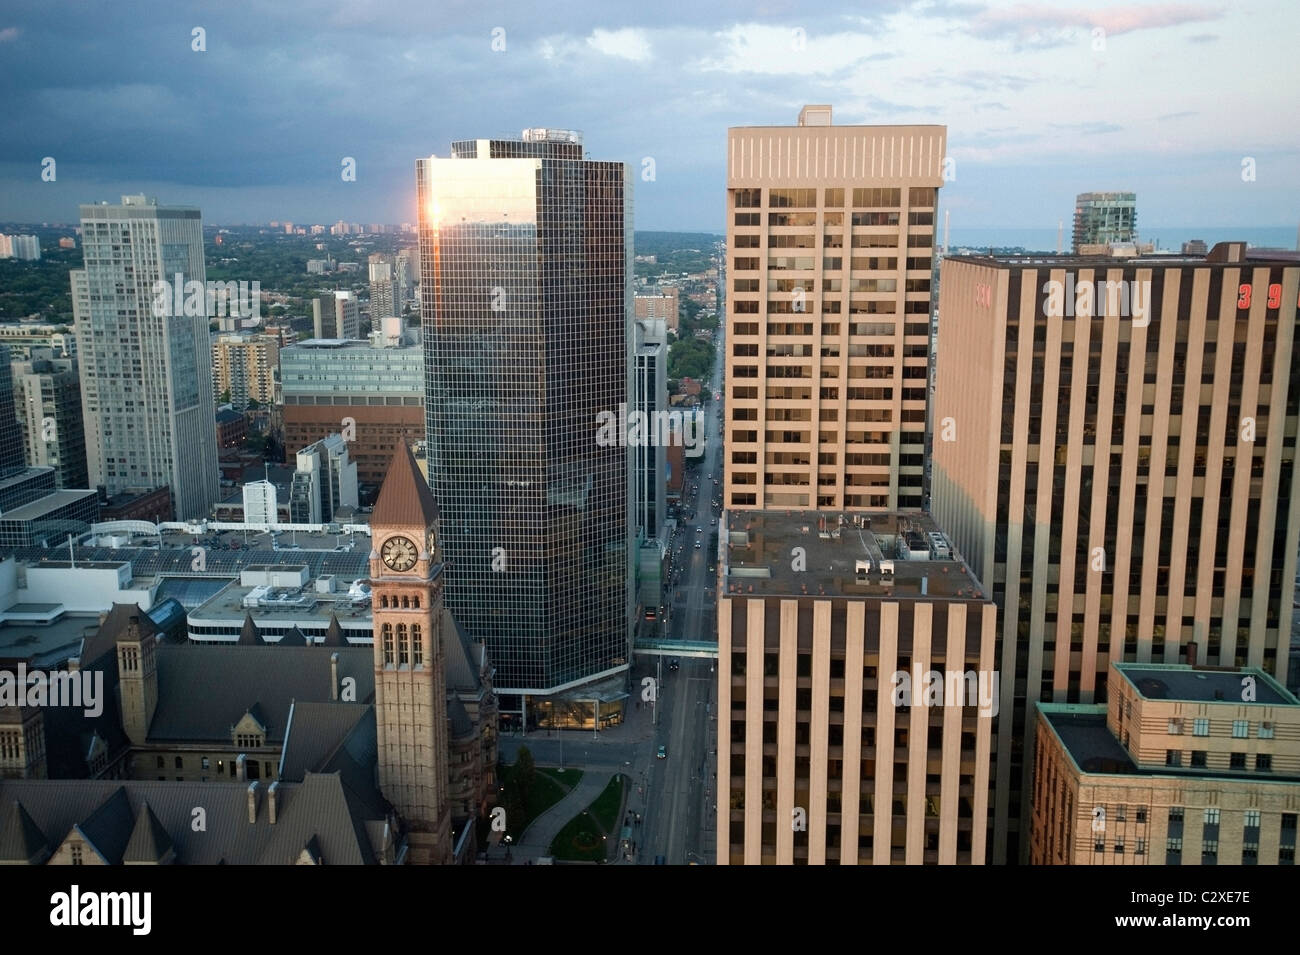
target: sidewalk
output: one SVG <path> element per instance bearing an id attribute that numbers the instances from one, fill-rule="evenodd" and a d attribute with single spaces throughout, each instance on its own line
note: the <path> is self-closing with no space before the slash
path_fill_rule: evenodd
<path id="1" fill-rule="evenodd" d="M 524 864 L 527 860 L 549 855 L 550 846 L 555 837 L 566 824 L 594 801 L 609 783 L 613 774 L 587 771 L 574 789 L 553 806 L 534 820 L 513 848 L 513 859 L 516 864 Z"/>

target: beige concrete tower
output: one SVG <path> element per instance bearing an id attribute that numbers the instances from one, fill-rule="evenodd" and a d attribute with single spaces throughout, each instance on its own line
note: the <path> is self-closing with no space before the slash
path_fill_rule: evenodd
<path id="1" fill-rule="evenodd" d="M 451 861 L 450 819 L 448 809 L 448 752 L 445 674 L 439 629 L 442 619 L 442 569 L 437 502 L 405 443 L 395 454 L 371 517 L 373 549 L 370 555 L 374 640 L 375 690 L 380 788 L 407 826 L 412 864 L 444 864 Z"/>
<path id="2" fill-rule="evenodd" d="M 879 510 L 921 508 L 929 359 L 930 297 L 937 193 L 944 180 L 945 126 L 832 126 L 830 106 L 807 106 L 800 113 L 798 126 L 731 128 L 728 134 L 727 202 L 726 415 L 725 507 L 736 508 Z"/>
<path id="3" fill-rule="evenodd" d="M 119 688 L 122 726 L 133 745 L 140 746 L 145 744 L 158 701 L 156 661 L 156 640 L 152 623 L 141 625 L 143 612 L 130 616 L 128 624 L 118 636 L 116 647 L 119 677 Z"/>

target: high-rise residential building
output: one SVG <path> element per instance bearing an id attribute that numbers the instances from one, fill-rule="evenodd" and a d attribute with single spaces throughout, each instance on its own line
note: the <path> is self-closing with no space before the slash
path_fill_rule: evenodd
<path id="1" fill-rule="evenodd" d="M 1207 257 L 950 257 L 942 264 L 938 369 L 935 393 L 932 510 L 998 608 L 1003 697 L 998 729 L 993 861 L 1026 857 L 1036 702 L 1089 703 L 1105 699 L 1110 662 L 1173 663 L 1190 641 L 1209 665 L 1258 667 L 1286 684 L 1300 518 L 1293 437 L 1300 426 L 1300 344 L 1296 337 L 1300 263 L 1220 242 Z"/>
<path id="2" fill-rule="evenodd" d="M 830 106 L 806 106 L 796 126 L 731 128 L 728 137 L 727 204 L 727 318 L 725 507 L 732 508 L 891 510 L 922 507 L 929 353 L 930 290 L 937 192 L 943 181 L 945 126 L 832 126 Z"/>
<path id="3" fill-rule="evenodd" d="M 200 212 L 197 208 L 159 206 L 154 198 L 123 196 L 121 205 L 81 205 L 84 268 L 71 271 L 72 298 L 78 344 L 88 468 L 91 484 L 105 487 L 110 497 L 129 488 L 170 486 L 177 520 L 206 517 L 218 497 L 219 481 L 206 296 L 175 287 L 177 281 L 206 288 Z M 184 296 L 185 307 L 174 306 Z"/>
<path id="4" fill-rule="evenodd" d="M 551 129 L 526 129 L 518 140 L 453 141 L 450 157 L 417 160 L 422 312 L 425 354 L 428 473 L 442 511 L 448 563 L 447 604 L 470 639 L 484 641 L 494 662 L 503 715 L 547 724 L 597 725 L 620 719 L 627 694 L 635 555 L 628 446 L 599 441 L 602 416 L 617 415 L 632 393 L 631 187 L 625 163 L 585 160 L 580 133 Z"/>
<path id="5" fill-rule="evenodd" d="M 404 248 L 397 253 L 395 259 L 395 266 L 398 291 L 397 302 L 397 314 L 400 314 L 406 305 L 414 301 L 419 266 L 418 259 L 418 249 L 412 248 Z"/>
<path id="6" fill-rule="evenodd" d="M 360 337 L 360 323 L 358 303 L 352 291 L 342 290 L 319 296 L 312 300 L 313 316 L 313 335 L 317 339 L 356 340 Z"/>
<path id="7" fill-rule="evenodd" d="M 636 321 L 634 327 L 634 400 L 629 410 L 640 411 L 648 425 L 646 441 L 637 443 L 632 450 L 635 511 L 635 530 L 640 539 L 655 539 L 662 535 L 666 518 L 667 442 L 660 439 L 658 423 L 664 420 L 668 410 L 667 381 L 667 355 L 668 351 L 665 321 L 645 319 Z M 654 440 L 649 440 L 651 428 L 655 431 Z"/>
<path id="8" fill-rule="evenodd" d="M 5 345 L 0 345 L 0 479 L 25 469 L 26 464 L 22 436 L 22 430 L 19 421 L 9 349 Z"/>
<path id="9" fill-rule="evenodd" d="M 399 314 L 401 307 L 398 301 L 398 293 L 396 273 L 396 264 L 393 256 L 382 253 L 374 253 L 369 256 L 369 287 L 370 297 L 369 310 L 372 324 L 376 326 L 381 318 Z"/>
<path id="10" fill-rule="evenodd" d="M 1137 242 L 1136 213 L 1136 194 L 1132 192 L 1090 192 L 1077 195 L 1073 229 L 1073 249 L 1076 254 L 1084 251 L 1083 246 L 1128 244 Z"/>
<path id="11" fill-rule="evenodd" d="M 243 412 L 249 405 L 250 398 L 263 406 L 269 406 L 275 398 L 274 379 L 279 366 L 279 338 L 269 334 L 222 334 L 212 343 L 214 392 L 219 398 L 229 394 L 228 400 L 234 409 Z"/>
<path id="12" fill-rule="evenodd" d="M 923 514 L 729 511 L 719 541 L 717 781 L 717 864 L 984 864 L 990 794 L 990 752 L 999 694 L 995 649 L 996 610 L 961 564 L 949 558 L 943 534 Z"/>
<path id="13" fill-rule="evenodd" d="M 657 319 L 665 322 L 668 330 L 677 332 L 679 324 L 679 290 L 675 287 L 663 286 L 652 292 L 637 293 L 634 299 L 635 319 Z"/>
<path id="14" fill-rule="evenodd" d="M 1105 704 L 1038 703 L 1030 860 L 1033 865 L 1294 865 L 1300 812 L 1300 701 L 1260 668 L 1227 669 L 1186 664 L 1111 664 L 1111 692 Z"/>
<path id="15" fill-rule="evenodd" d="M 381 483 L 395 449 L 402 440 L 414 441 L 424 434 L 424 353 L 419 345 L 377 348 L 368 343 L 311 340 L 283 348 L 280 352 L 282 415 L 287 464 L 296 461 L 293 452 L 333 433 L 341 433 L 349 445 L 349 455 L 357 465 L 359 482 L 373 493 Z"/>
<path id="16" fill-rule="evenodd" d="M 331 434 L 296 453 L 296 469 L 290 490 L 290 518 L 292 523 L 319 524 L 335 521 L 337 511 L 342 507 L 357 508 L 358 502 L 357 464 L 349 459 L 347 443 L 341 434 Z"/>
<path id="17" fill-rule="evenodd" d="M 39 357 L 39 348 L 38 356 L 26 361 L 11 363 L 15 401 L 24 444 L 26 461 L 30 467 L 53 467 L 58 488 L 83 489 L 89 487 L 79 374 L 76 358 Z"/>
<path id="18" fill-rule="evenodd" d="M 39 239 L 33 235 L 15 235 L 11 236 L 0 234 L 0 258 L 14 258 L 33 261 L 40 259 L 40 250 Z"/>

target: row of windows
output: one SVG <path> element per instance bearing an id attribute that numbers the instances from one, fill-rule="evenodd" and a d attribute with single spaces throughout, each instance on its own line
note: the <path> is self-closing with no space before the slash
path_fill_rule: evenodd
<path id="1" fill-rule="evenodd" d="M 1245 739 L 1250 737 L 1250 720 L 1232 720 L 1232 737 Z M 1208 737 L 1210 733 L 1210 720 L 1206 718 L 1193 718 L 1193 735 L 1199 737 Z M 1257 739 L 1274 739 L 1274 725 L 1272 721 L 1261 721 L 1257 728 Z M 1183 735 L 1186 721 L 1182 718 L 1169 718 L 1168 723 L 1168 734 L 1173 735 Z M 1131 717 L 1131 700 L 1129 704 Z"/>
<path id="2" fill-rule="evenodd" d="M 400 623 L 395 627 L 390 623 L 384 623 L 381 628 L 384 664 L 423 666 L 424 660 L 422 630 L 421 625 Z M 396 653 L 394 653 L 394 632 L 396 636 Z"/>

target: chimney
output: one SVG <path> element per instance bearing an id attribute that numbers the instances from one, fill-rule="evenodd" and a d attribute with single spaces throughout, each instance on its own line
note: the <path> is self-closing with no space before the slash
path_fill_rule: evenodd
<path id="1" fill-rule="evenodd" d="M 1189 666 L 1194 667 L 1197 665 L 1197 660 L 1198 654 L 1196 641 L 1189 641 L 1186 647 L 1186 661 Z"/>
<path id="2" fill-rule="evenodd" d="M 249 783 L 247 791 L 248 795 L 248 820 L 250 824 L 255 824 L 257 820 L 258 802 L 258 788 L 259 784 L 256 780 Z"/>
<path id="3" fill-rule="evenodd" d="M 279 781 L 271 782 L 271 784 L 268 789 L 268 805 L 269 823 L 274 826 L 277 821 L 278 799 L 278 789 Z"/>
<path id="4" fill-rule="evenodd" d="M 338 701 L 339 695 L 339 653 L 336 651 L 331 653 L 330 659 L 331 679 L 331 701 Z"/>
<path id="5" fill-rule="evenodd" d="M 239 754 L 236 760 L 236 777 L 238 781 L 246 781 L 246 754 Z"/>

